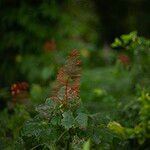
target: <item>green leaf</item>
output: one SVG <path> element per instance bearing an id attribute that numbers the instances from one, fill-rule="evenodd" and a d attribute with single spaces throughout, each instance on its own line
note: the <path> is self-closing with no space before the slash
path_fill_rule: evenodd
<path id="1" fill-rule="evenodd" d="M 37 120 L 38 121 L 32 120 L 31 120 L 27 122 L 26 123 L 23 129 L 23 136 L 25 136 L 32 137 L 30 136 L 40 137 L 44 131 L 44 130 L 48 128 L 49 130 L 48 125 L 46 122 L 40 122 Z"/>
<path id="2" fill-rule="evenodd" d="M 83 148 L 83 150 L 90 150 L 90 140 L 88 140 L 88 141 L 84 143 Z"/>
<path id="3" fill-rule="evenodd" d="M 79 113 L 77 117 L 76 116 L 76 120 L 78 124 L 81 128 L 86 128 L 87 126 L 88 121 L 88 117 L 87 114 L 83 113 Z"/>
<path id="4" fill-rule="evenodd" d="M 68 112 L 65 112 L 62 114 L 63 118 L 61 121 L 62 126 L 66 127 L 64 128 L 68 130 L 68 129 L 72 127 L 74 123 L 74 119 L 73 115 L 71 111 L 66 111 Z"/>
<path id="5" fill-rule="evenodd" d="M 122 44 L 120 40 L 121 39 L 115 38 L 115 40 L 112 44 L 111 46 L 114 48 L 122 45 Z"/>
<path id="6" fill-rule="evenodd" d="M 125 136 L 125 128 L 121 126 L 118 122 L 112 121 L 114 122 L 109 122 L 108 127 L 109 129 L 118 135 L 122 138 L 125 138 L 126 134 Z"/>
<path id="7" fill-rule="evenodd" d="M 137 32 L 135 31 L 128 34 L 123 34 L 121 37 L 121 38 L 124 42 L 125 43 L 127 44 L 130 40 L 133 40 L 134 42 L 134 40 L 137 36 Z"/>
<path id="8" fill-rule="evenodd" d="M 55 104 L 57 103 L 52 100 L 50 99 L 52 98 L 47 98 L 45 102 L 45 105 L 49 106 L 51 108 L 55 108 L 57 104 Z"/>
<path id="9" fill-rule="evenodd" d="M 61 119 L 60 116 L 57 116 L 53 117 L 51 121 L 52 125 L 59 125 L 61 123 Z"/>

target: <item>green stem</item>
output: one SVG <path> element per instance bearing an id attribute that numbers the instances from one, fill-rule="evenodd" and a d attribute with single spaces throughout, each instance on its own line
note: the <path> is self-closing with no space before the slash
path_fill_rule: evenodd
<path id="1" fill-rule="evenodd" d="M 33 150 L 40 146 L 45 145 L 45 143 L 37 145 L 30 149 L 31 150 Z"/>
<path id="2" fill-rule="evenodd" d="M 65 92 L 65 96 L 64 100 L 66 101 L 64 101 L 66 105 L 68 101 L 68 93 L 67 95 L 68 88 L 69 76 L 66 82 Z"/>
<path id="3" fill-rule="evenodd" d="M 67 142 L 67 145 L 66 150 L 69 150 L 70 148 L 71 135 L 70 128 L 68 132 L 69 132 L 69 138 Z"/>
<path id="4" fill-rule="evenodd" d="M 67 131 L 67 130 L 63 132 L 59 137 L 57 141 L 58 143 L 60 140 Z"/>

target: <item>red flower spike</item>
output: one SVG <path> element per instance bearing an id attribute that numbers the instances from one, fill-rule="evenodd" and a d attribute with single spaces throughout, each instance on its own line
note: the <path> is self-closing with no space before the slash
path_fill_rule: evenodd
<path id="1" fill-rule="evenodd" d="M 51 97 L 53 101 L 58 102 L 66 106 L 67 106 L 69 101 L 75 99 L 79 99 L 79 94 L 80 88 L 79 90 L 80 80 L 80 73 L 81 67 L 80 69 L 81 61 L 79 59 L 79 52 L 76 50 L 75 50 L 71 52 L 67 60 L 65 65 L 61 68 L 59 70 L 57 76 L 57 84 L 55 88 L 53 90 L 52 97 Z"/>

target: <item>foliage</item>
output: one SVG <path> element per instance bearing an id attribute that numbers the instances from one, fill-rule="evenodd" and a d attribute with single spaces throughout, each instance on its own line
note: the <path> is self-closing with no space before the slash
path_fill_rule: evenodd
<path id="1" fill-rule="evenodd" d="M 116 64 L 111 63 L 106 65 L 104 60 L 104 62 L 97 63 L 97 60 L 88 65 L 94 57 L 105 59 L 98 51 L 97 56 L 92 55 L 95 53 L 87 51 L 86 49 L 78 51 L 74 50 L 69 56 L 67 62 L 64 61 L 64 56 L 69 52 L 57 51 L 50 53 L 46 51 L 40 55 L 18 55 L 15 61 L 20 67 L 19 72 L 25 75 L 25 80 L 15 81 L 13 83 L 9 88 L 0 88 L 0 95 L 2 106 L 0 112 L 0 149 L 76 149 L 100 149 L 104 150 L 115 149 L 121 150 L 132 149 L 149 149 L 149 125 L 150 115 L 149 92 L 149 40 L 138 36 L 136 32 L 133 32 L 128 35 L 124 35 L 119 38 L 112 45 L 116 51 L 112 51 L 113 55 L 113 59 L 116 59 Z M 83 65 L 81 83 L 81 91 L 80 89 L 81 63 L 79 57 L 79 51 L 84 64 Z M 57 77 L 57 65 L 66 64 L 58 70 Z M 44 46 L 46 47 L 54 47 L 49 43 Z M 25 81 L 28 86 L 24 87 L 23 81 Z M 96 63 L 97 68 L 91 68 Z M 123 63 L 124 61 L 128 61 L 128 63 Z M 56 77 L 56 84 L 54 81 L 56 75 Z M 124 57 L 120 57 L 120 53 Z M 51 97 L 49 94 L 51 91 Z"/>
<path id="2" fill-rule="evenodd" d="M 116 38 L 114 43 L 112 45 L 113 48 L 116 49 L 120 50 L 121 53 L 126 54 L 129 58 L 129 66 L 128 68 L 132 74 L 133 78 L 133 85 L 134 87 L 136 83 L 139 83 L 140 85 L 148 88 L 149 82 L 147 79 L 149 75 L 150 71 L 149 73 L 150 55 L 150 40 L 142 38 L 142 37 L 137 36 L 137 33 L 135 32 L 131 32 L 131 33 L 127 35 L 123 35 L 119 38 Z"/>
<path id="3" fill-rule="evenodd" d="M 142 94 L 140 98 L 139 99 L 141 107 L 139 111 L 138 122 L 138 124 L 135 123 L 133 128 L 124 127 L 119 124 L 120 123 L 115 122 L 111 122 L 108 124 L 108 128 L 114 132 L 117 136 L 123 140 L 131 139 L 133 140 L 137 140 L 140 145 L 146 145 L 147 143 L 147 141 L 150 137 L 150 128 L 149 121 L 150 117 L 149 115 L 150 111 L 149 110 L 150 104 L 149 102 L 150 98 L 148 93 L 142 92 Z"/>
<path id="4" fill-rule="evenodd" d="M 15 111 L 6 110 L 8 109 L 3 110 L 0 114 L 0 144 L 0 149 L 10 149 L 14 148 L 15 141 L 17 140 L 19 136 L 23 126 L 24 122 L 30 118 L 30 116 L 28 112 L 27 113 L 25 106 L 23 105 L 17 105 L 14 110 Z"/>
<path id="5" fill-rule="evenodd" d="M 87 133 L 86 133 L 88 121 L 88 114 L 86 114 L 79 103 L 79 80 L 80 74 L 78 73 L 80 69 L 79 67 L 80 63 L 79 58 L 78 60 L 79 55 L 77 51 L 73 51 L 70 55 L 65 66 L 61 68 L 60 69 L 57 76 L 57 80 L 58 82 L 56 87 L 53 92 L 52 97 L 47 99 L 44 105 L 39 105 L 36 109 L 39 114 L 33 119 L 27 122 L 23 130 L 22 137 L 25 143 L 25 147 L 28 148 L 32 148 L 33 150 L 33 147 L 39 145 L 39 147 L 47 147 L 51 149 L 54 146 L 58 148 L 58 149 L 63 148 L 68 149 L 75 146 L 81 148 L 82 143 L 85 141 Z M 30 138 L 33 142 L 33 138 L 34 140 L 36 145 L 28 145 Z"/>
<path id="6" fill-rule="evenodd" d="M 82 49 L 86 47 L 93 50 L 94 44 L 88 44 L 94 42 L 95 43 L 98 37 L 97 33 L 94 32 L 93 26 L 96 26 L 97 17 L 93 11 L 94 9 L 89 1 L 85 6 L 79 2 L 74 2 L 73 0 L 61 2 L 59 0 L 43 1 L 22 1 L 15 1 L 8 0 L 0 2 L 1 13 L 1 17 L 0 19 L 2 23 L 1 28 L 2 31 L 1 34 L 2 39 L 0 47 L 0 59 L 3 63 L 0 68 L 1 69 L 0 76 L 1 79 L 0 84 L 4 86 L 10 85 L 18 80 L 29 80 L 33 82 L 41 80 L 46 80 L 48 77 L 45 72 L 54 78 L 55 74 L 55 65 L 53 65 L 53 61 L 46 61 L 46 55 L 50 53 L 63 51 L 65 53 L 71 49 L 77 48 Z M 34 68 L 34 73 L 30 68 L 31 63 Z M 42 68 L 41 76 L 39 78 L 38 74 Z M 5 68 L 9 68 L 6 73 Z M 20 67 L 20 62 L 21 60 L 22 67 Z M 32 71 L 31 72 L 29 76 L 28 71 Z M 51 69 L 52 73 L 49 73 Z"/>
<path id="7" fill-rule="evenodd" d="M 84 143 L 83 148 L 83 150 L 90 150 L 90 140 L 88 140 L 88 141 Z"/>

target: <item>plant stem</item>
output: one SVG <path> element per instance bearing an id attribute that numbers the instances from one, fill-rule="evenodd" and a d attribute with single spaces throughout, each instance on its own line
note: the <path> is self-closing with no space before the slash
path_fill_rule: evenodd
<path id="1" fill-rule="evenodd" d="M 57 141 L 57 142 L 60 141 L 60 140 L 67 131 L 67 130 L 63 132 L 59 137 Z"/>
<path id="2" fill-rule="evenodd" d="M 68 101 L 68 96 L 67 91 L 68 93 L 68 88 L 69 76 L 66 82 L 65 91 L 65 97 L 64 102 L 66 106 Z"/>
<path id="3" fill-rule="evenodd" d="M 40 146 L 45 145 L 45 143 L 37 145 L 30 149 L 31 150 L 33 150 Z"/>
<path id="4" fill-rule="evenodd" d="M 69 132 L 69 138 L 67 142 L 67 145 L 66 150 L 69 150 L 70 148 L 71 136 L 71 135 L 70 128 L 68 132 Z"/>

